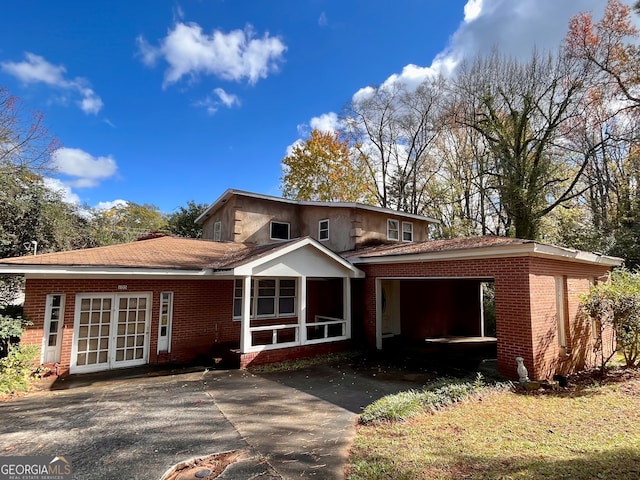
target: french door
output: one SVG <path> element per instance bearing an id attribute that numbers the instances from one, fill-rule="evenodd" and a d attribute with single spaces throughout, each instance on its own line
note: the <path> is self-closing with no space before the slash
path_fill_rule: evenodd
<path id="1" fill-rule="evenodd" d="M 78 294 L 76 298 L 76 306 L 74 328 L 74 338 L 71 367 L 71 372 L 87 372 L 139 365 L 147 363 L 149 346 L 149 320 L 151 316 L 151 293 L 127 293 L 125 294 Z"/>

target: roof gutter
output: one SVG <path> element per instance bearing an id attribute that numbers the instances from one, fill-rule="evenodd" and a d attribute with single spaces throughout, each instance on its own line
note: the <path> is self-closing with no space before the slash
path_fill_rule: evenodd
<path id="1" fill-rule="evenodd" d="M 385 264 L 455 260 L 479 259 L 513 257 L 522 257 L 526 256 L 569 261 L 586 264 L 598 264 L 610 267 L 621 266 L 625 261 L 620 258 L 610 256 L 531 242 L 526 244 L 508 245 L 497 247 L 483 247 L 455 250 L 424 252 L 425 253 L 353 257 L 349 258 L 350 262 L 356 265 L 361 264 Z"/>
<path id="2" fill-rule="evenodd" d="M 59 278 L 83 276 L 89 278 L 125 277 L 140 276 L 149 277 L 172 278 L 199 278 L 210 277 L 213 273 L 211 269 L 190 270 L 184 269 L 121 267 L 72 266 L 50 265 L 13 265 L 5 264 L 0 266 L 0 274 L 23 274 L 29 278 L 41 278 L 45 277 L 50 278 L 54 277 Z"/>

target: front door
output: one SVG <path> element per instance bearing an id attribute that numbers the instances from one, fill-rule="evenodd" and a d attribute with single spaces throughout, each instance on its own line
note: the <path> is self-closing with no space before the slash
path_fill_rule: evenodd
<path id="1" fill-rule="evenodd" d="M 125 294 L 77 294 L 73 348 L 71 367 L 72 372 L 87 372 L 145 364 L 148 358 L 149 336 L 149 322 L 151 311 L 151 295 L 146 293 L 129 293 Z"/>
<path id="2" fill-rule="evenodd" d="M 382 316 L 382 338 L 401 334 L 400 319 L 400 284 L 399 280 L 381 280 L 382 300 Z"/>
<path id="3" fill-rule="evenodd" d="M 41 363 L 55 363 L 60 362 L 62 338 L 62 330 L 64 315 L 64 304 L 65 296 L 61 294 L 47 294 L 46 305 L 42 358 Z"/>

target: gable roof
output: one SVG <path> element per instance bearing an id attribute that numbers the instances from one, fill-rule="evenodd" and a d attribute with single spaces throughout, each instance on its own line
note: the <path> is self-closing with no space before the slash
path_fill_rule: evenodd
<path id="1" fill-rule="evenodd" d="M 421 215 L 413 214 L 380 207 L 353 202 L 333 202 L 307 201 L 295 200 L 234 189 L 227 189 L 220 197 L 207 207 L 207 209 L 195 220 L 197 224 L 203 222 L 225 204 L 228 200 L 234 196 L 241 196 L 293 205 L 339 208 L 351 208 L 369 211 L 386 214 L 398 217 L 438 224 L 440 223 L 437 219 Z"/>
<path id="2" fill-rule="evenodd" d="M 465 237 L 449 239 L 429 240 L 422 242 L 393 244 L 371 247 L 343 253 L 343 256 L 355 265 L 371 263 L 391 263 L 482 258 L 493 258 L 511 256 L 529 256 L 546 257 L 582 263 L 600 264 L 608 266 L 619 266 L 623 264 L 623 259 L 616 257 L 546 244 L 534 241 L 514 238 L 491 236 L 482 236 L 478 237 Z"/>
<path id="3" fill-rule="evenodd" d="M 0 259 L 0 273 L 64 274 L 68 275 L 85 274 L 121 274 L 199 276 L 222 274 L 234 275 L 236 270 L 248 266 L 256 266 L 260 264 L 288 254 L 303 247 L 309 247 L 319 252 L 321 260 L 338 264 L 352 276 L 361 276 L 362 272 L 347 261 L 311 238 L 305 238 L 264 245 L 226 242 L 218 242 L 165 236 L 157 238 L 109 246 L 11 258 Z"/>

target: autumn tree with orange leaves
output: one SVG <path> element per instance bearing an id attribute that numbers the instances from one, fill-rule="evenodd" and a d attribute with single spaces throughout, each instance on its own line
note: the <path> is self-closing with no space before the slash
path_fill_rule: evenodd
<path id="1" fill-rule="evenodd" d="M 281 191 L 284 197 L 298 200 L 371 203 L 374 201 L 373 191 L 368 180 L 363 167 L 359 161 L 357 155 L 351 152 L 348 140 L 341 139 L 338 132 L 324 132 L 314 128 L 307 139 L 296 144 L 282 161 Z"/>
<path id="2" fill-rule="evenodd" d="M 640 107 L 640 94 L 637 90 L 640 85 L 640 48 L 632 41 L 637 39 L 640 33 L 632 22 L 631 7 L 618 0 L 608 0 L 602 20 L 594 22 L 592 14 L 587 12 L 580 13 L 571 19 L 569 25 L 569 32 L 566 38 L 566 51 L 569 56 L 584 61 L 592 70 L 591 83 L 619 100 L 627 100 L 629 107 Z M 640 10 L 640 1 L 633 7 Z"/>

